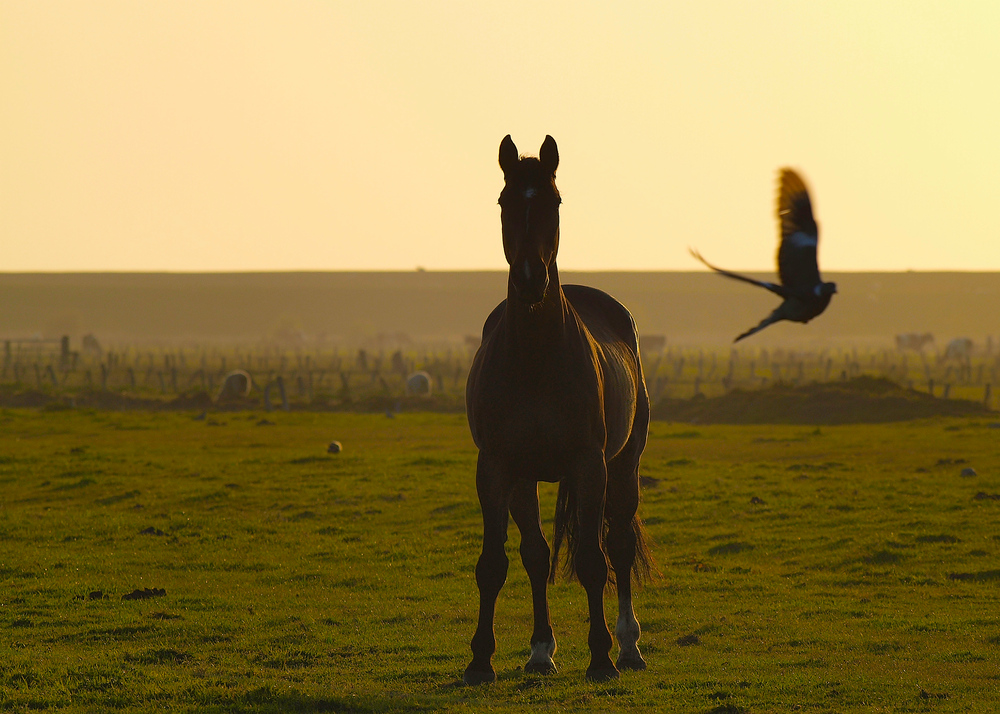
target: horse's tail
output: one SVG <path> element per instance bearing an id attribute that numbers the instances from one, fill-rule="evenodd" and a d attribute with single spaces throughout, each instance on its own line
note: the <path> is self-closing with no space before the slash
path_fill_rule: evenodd
<path id="1" fill-rule="evenodd" d="M 569 479 L 564 479 L 559 482 L 556 504 L 554 522 L 553 545 L 549 581 L 554 582 L 558 569 L 560 549 L 565 538 L 569 553 L 563 567 L 565 576 L 571 578 L 576 577 L 576 558 L 578 547 L 577 529 L 578 525 L 575 491 L 568 484 Z"/>
<path id="2" fill-rule="evenodd" d="M 630 526 L 635 538 L 635 558 L 632 569 L 632 574 L 635 578 L 637 583 L 642 584 L 650 582 L 657 571 L 650 547 L 650 538 L 638 513 L 633 516 Z"/>
<path id="3" fill-rule="evenodd" d="M 550 582 L 554 582 L 559 564 L 559 555 L 563 540 L 567 542 L 568 556 L 563 566 L 564 575 L 569 578 L 577 578 L 578 524 L 576 498 L 574 492 L 565 479 L 559 482 L 555 514 L 552 556 L 549 577 Z M 630 575 L 635 577 L 638 584 L 649 582 L 656 570 L 650 547 L 650 538 L 637 511 L 633 516 L 629 527 L 635 540 L 635 557 Z M 606 504 L 604 521 L 601 536 L 602 548 L 607 554 L 607 545 L 610 504 Z M 615 571 L 609 566 L 609 586 L 616 587 Z"/>

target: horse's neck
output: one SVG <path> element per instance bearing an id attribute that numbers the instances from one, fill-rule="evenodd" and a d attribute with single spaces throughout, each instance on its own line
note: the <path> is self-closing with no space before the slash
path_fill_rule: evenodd
<path id="1" fill-rule="evenodd" d="M 535 356 L 550 349 L 562 341 L 568 308 L 561 286 L 557 266 L 553 263 L 548 270 L 549 280 L 547 292 L 543 301 L 532 309 L 519 302 L 512 281 L 508 281 L 507 308 L 505 312 L 506 328 L 508 339 L 517 353 L 526 350 Z"/>

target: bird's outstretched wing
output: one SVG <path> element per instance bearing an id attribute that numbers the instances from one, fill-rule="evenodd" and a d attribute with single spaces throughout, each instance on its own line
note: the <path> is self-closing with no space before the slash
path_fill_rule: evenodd
<path id="1" fill-rule="evenodd" d="M 724 276 L 762 287 L 782 297 L 787 297 L 787 293 L 781 285 L 777 285 L 773 283 L 758 280 L 745 276 L 722 269 L 711 264 L 701 256 L 699 252 L 692 248 L 689 248 L 690 253 L 701 262 L 708 267 Z"/>
<path id="2" fill-rule="evenodd" d="M 811 295 L 821 281 L 817 261 L 818 227 L 814 219 L 808 190 L 802 178 L 792 169 L 785 168 L 780 171 L 776 212 L 780 226 L 781 240 L 777 257 L 779 277 L 783 286 L 793 295 Z"/>

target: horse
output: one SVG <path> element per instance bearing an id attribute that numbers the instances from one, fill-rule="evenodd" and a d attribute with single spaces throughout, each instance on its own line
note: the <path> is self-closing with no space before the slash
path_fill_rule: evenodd
<path id="1" fill-rule="evenodd" d="M 933 334 L 929 333 L 918 334 L 916 333 L 896 334 L 895 338 L 897 349 L 901 351 L 913 350 L 914 351 L 922 351 L 925 345 L 935 342 Z"/>
<path id="2" fill-rule="evenodd" d="M 464 674 L 464 683 L 472 685 L 496 680 L 492 659 L 497 645 L 493 628 L 496 599 L 506 579 L 508 563 L 504 548 L 510 515 L 521 533 L 520 556 L 531 583 L 534 622 L 527 673 L 554 674 L 556 646 L 547 600 L 547 584 L 555 581 L 563 539 L 567 545 L 566 573 L 578 579 L 586 591 L 590 618 L 588 679 L 598 681 L 618 678 L 620 669 L 642 670 L 647 666 L 637 646 L 641 631 L 632 606 L 632 580 L 648 579 L 653 566 L 647 537 L 637 511 L 640 496 L 638 466 L 647 439 L 649 402 L 642 372 L 635 324 L 629 311 L 607 293 L 585 286 L 560 284 L 557 262 L 560 195 L 554 181 L 559 152 L 552 136 L 546 136 L 537 157 L 520 157 L 509 134 L 500 144 L 499 161 L 505 184 L 499 199 L 503 246 L 509 269 L 507 296 L 489 315 L 466 384 L 467 419 L 478 451 L 476 485 L 483 518 L 483 547 L 474 572 L 480 596 L 478 622 L 471 644 L 473 657 Z M 537 482 L 559 482 L 552 552 L 541 530 Z M 615 631 L 621 651 L 616 664 L 609 659 L 613 641 L 605 617 L 603 595 L 610 578 L 617 591 L 619 610 Z"/>

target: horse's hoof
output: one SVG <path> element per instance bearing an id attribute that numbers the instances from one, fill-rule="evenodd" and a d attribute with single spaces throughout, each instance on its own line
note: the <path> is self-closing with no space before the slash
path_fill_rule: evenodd
<path id="1" fill-rule="evenodd" d="M 626 657 L 624 654 L 620 655 L 616 663 L 616 667 L 620 670 L 625 669 L 639 671 L 647 669 L 647 664 L 639 652 Z"/>
<path id="2" fill-rule="evenodd" d="M 557 673 L 557 669 L 553 661 L 551 659 L 547 661 L 530 661 L 526 664 L 524 669 L 527 674 L 551 675 Z"/>
<path id="3" fill-rule="evenodd" d="M 587 680 L 594 682 L 603 682 L 613 680 L 620 677 L 620 672 L 613 666 L 608 667 L 602 667 L 598 668 L 594 667 L 588 668 L 586 675 Z"/>
<path id="4" fill-rule="evenodd" d="M 474 669 L 470 666 L 466 670 L 463 676 L 463 681 L 465 685 L 472 686 L 493 682 L 497 679 L 495 672 L 492 668 L 485 670 Z"/>
<path id="5" fill-rule="evenodd" d="M 533 643 L 531 647 L 532 652 L 528 662 L 525 666 L 525 672 L 535 674 L 547 675 L 556 673 L 557 669 L 552 658 L 556 650 L 556 643 L 554 638 L 550 639 L 552 640 Z"/>

